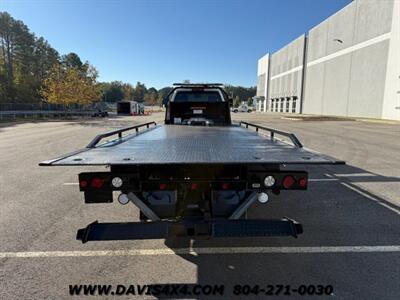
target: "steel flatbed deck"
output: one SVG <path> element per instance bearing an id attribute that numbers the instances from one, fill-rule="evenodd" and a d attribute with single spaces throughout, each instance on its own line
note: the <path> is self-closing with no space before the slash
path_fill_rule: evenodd
<path id="1" fill-rule="evenodd" d="M 58 158 L 43 162 L 39 165 L 46 166 L 78 166 L 101 165 L 138 165 L 193 164 L 324 164 L 340 164 L 344 163 L 333 158 L 304 148 L 293 134 L 244 122 L 229 126 L 198 126 L 176 125 L 157 125 L 152 122 L 137 126 L 121 129 L 97 136 L 85 149 Z M 275 135 L 284 135 L 293 143 L 289 143 L 276 139 Z M 99 144 L 103 139 L 117 134 L 118 138 Z M 134 134 L 122 135 L 132 130 Z"/>
<path id="2" fill-rule="evenodd" d="M 297 236 L 303 232 L 302 224 L 288 217 L 273 219 L 247 219 L 247 212 L 256 200 L 263 205 L 269 200 L 269 194 L 279 195 L 281 190 L 306 191 L 308 184 L 308 174 L 306 170 L 291 169 L 285 166 L 295 165 L 340 164 L 344 162 L 305 148 L 294 134 L 245 122 L 233 125 L 230 115 L 231 100 L 222 88 L 215 84 L 178 85 L 162 100 L 166 108 L 164 126 L 151 122 L 120 129 L 97 135 L 84 149 L 41 163 L 42 166 L 108 166 L 110 170 L 83 172 L 79 173 L 79 190 L 84 193 L 84 203 L 112 203 L 115 197 L 121 205 L 133 203 L 139 211 L 139 222 L 119 223 L 100 223 L 96 221 L 77 231 L 77 239 L 83 242 L 92 241 L 141 239 L 167 239 L 171 237 L 236 237 Z"/>

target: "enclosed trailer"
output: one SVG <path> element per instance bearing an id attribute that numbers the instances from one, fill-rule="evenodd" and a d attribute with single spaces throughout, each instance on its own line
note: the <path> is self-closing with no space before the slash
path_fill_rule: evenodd
<path id="1" fill-rule="evenodd" d="M 137 115 L 144 114 L 144 104 L 136 101 L 119 101 L 121 102 L 117 102 L 117 114 L 120 115 Z"/>

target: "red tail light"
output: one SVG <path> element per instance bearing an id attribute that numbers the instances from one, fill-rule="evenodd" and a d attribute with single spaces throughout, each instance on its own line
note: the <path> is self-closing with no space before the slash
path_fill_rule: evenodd
<path id="1" fill-rule="evenodd" d="M 91 182 L 91 186 L 95 188 L 100 188 L 102 187 L 104 183 L 102 179 L 98 177 L 94 177 L 96 178 L 93 178 Z"/>
<path id="2" fill-rule="evenodd" d="M 191 189 L 193 190 L 197 190 L 199 187 L 200 186 L 196 183 L 194 183 L 191 185 Z"/>
<path id="3" fill-rule="evenodd" d="M 80 187 L 83 188 L 87 187 L 88 183 L 86 180 L 81 180 L 79 183 Z"/>
<path id="4" fill-rule="evenodd" d="M 298 182 L 299 186 L 302 187 L 306 187 L 307 185 L 307 179 L 305 178 L 300 178 Z"/>
<path id="5" fill-rule="evenodd" d="M 163 183 L 162 182 L 159 186 L 160 191 L 161 190 L 165 190 L 167 188 L 167 184 Z"/>
<path id="6" fill-rule="evenodd" d="M 285 177 L 284 176 L 283 183 L 284 188 L 288 189 L 290 188 L 294 185 L 295 181 L 293 177 L 294 176 L 289 175 Z"/>
<path id="7" fill-rule="evenodd" d="M 225 183 L 222 185 L 222 189 L 224 190 L 228 190 L 230 188 L 230 184 L 229 183 Z"/>

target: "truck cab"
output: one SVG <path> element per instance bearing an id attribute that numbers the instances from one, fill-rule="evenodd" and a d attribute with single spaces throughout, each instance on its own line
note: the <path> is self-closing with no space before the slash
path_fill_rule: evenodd
<path id="1" fill-rule="evenodd" d="M 222 88 L 222 84 L 174 84 L 174 87 L 168 95 L 164 98 L 163 103 L 166 107 L 165 124 L 186 125 L 200 125 L 204 126 L 219 125 L 231 125 L 230 108 L 231 100 Z"/>

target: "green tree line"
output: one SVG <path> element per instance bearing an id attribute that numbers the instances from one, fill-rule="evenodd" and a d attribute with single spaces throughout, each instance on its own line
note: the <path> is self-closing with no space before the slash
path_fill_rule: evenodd
<path id="1" fill-rule="evenodd" d="M 0 103 L 37 103 L 42 101 L 66 105 L 71 104 L 89 104 L 100 101 L 114 102 L 124 100 L 133 100 L 152 105 L 162 104 L 162 100 L 170 91 L 172 87 L 166 87 L 159 89 L 153 87 L 147 88 L 144 83 L 138 82 L 134 85 L 120 81 L 104 82 L 97 82 L 98 74 L 97 69 L 88 62 L 83 62 L 77 54 L 72 52 L 61 56 L 44 38 L 35 36 L 23 22 L 15 19 L 6 12 L 0 12 Z M 256 93 L 255 87 L 246 88 L 239 86 L 225 85 L 227 92 L 237 102 L 249 101 Z"/>

